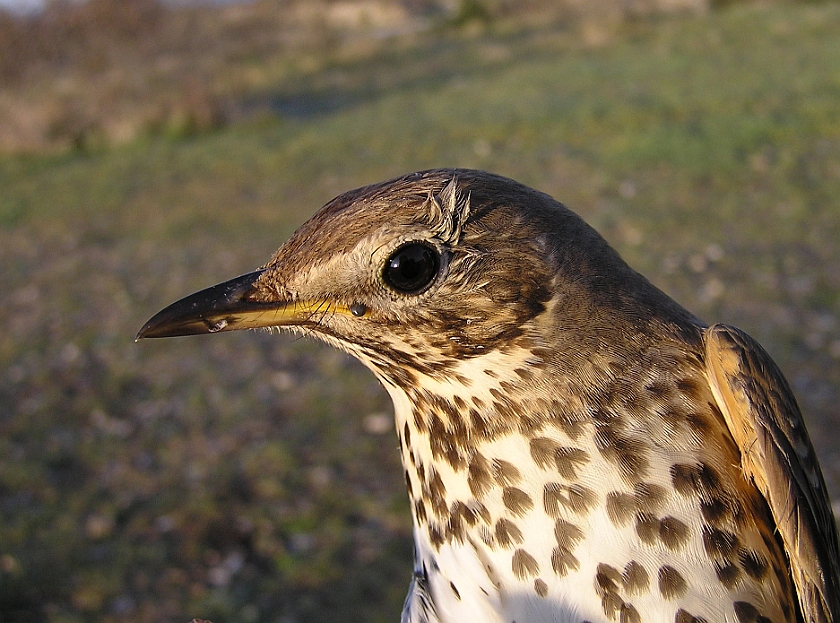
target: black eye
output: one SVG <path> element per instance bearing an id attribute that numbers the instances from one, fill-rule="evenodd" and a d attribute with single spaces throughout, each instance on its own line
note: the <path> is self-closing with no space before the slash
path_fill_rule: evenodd
<path id="1" fill-rule="evenodd" d="M 383 269 L 383 277 L 386 283 L 395 290 L 402 293 L 413 294 L 419 293 L 429 285 L 435 278 L 440 268 L 440 256 L 437 250 L 428 244 L 416 242 L 412 242 L 396 249 L 387 261 Z"/>

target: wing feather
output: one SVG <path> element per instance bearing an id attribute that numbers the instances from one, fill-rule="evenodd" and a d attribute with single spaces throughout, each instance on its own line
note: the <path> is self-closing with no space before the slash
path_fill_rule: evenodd
<path id="1" fill-rule="evenodd" d="M 746 477 L 753 481 L 767 501 L 786 551 L 792 579 L 797 590 L 802 619 L 807 623 L 840 623 L 840 560 L 836 527 L 824 480 L 793 393 L 777 366 L 758 343 L 742 331 L 725 325 L 714 325 L 706 331 L 706 366 L 714 396 L 741 453 L 741 465 Z"/>

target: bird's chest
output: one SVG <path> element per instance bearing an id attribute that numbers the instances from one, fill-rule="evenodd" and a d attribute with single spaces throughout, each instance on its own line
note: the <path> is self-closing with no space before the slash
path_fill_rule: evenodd
<path id="1" fill-rule="evenodd" d="M 661 413 L 653 408 L 639 408 L 634 422 L 617 417 L 618 410 L 584 413 L 575 404 L 533 401 L 516 407 L 498 399 L 465 400 L 418 393 L 412 396 L 393 392 L 398 433 L 415 524 L 416 558 L 414 584 L 407 600 L 403 621 L 569 622 L 688 622 L 733 620 L 733 604 L 741 599 L 773 609 L 779 583 L 765 571 L 752 577 L 738 557 L 770 563 L 777 554 L 765 535 L 742 521 L 750 503 L 749 491 L 739 490 L 734 475 L 726 472 L 738 459 L 728 454 L 723 436 L 713 417 L 683 403 Z M 704 474 L 695 470 L 714 465 L 716 495 L 702 489 Z M 705 509 L 716 500 L 725 505 L 713 523 Z M 732 567 L 738 579 L 731 582 L 721 570 Z M 505 412 L 519 409 L 516 419 Z"/>
<path id="2" fill-rule="evenodd" d="M 642 584 L 634 567 L 635 526 L 615 521 L 605 504 L 605 493 L 626 489 L 622 482 L 613 482 L 614 476 L 590 439 L 579 439 L 575 445 L 559 434 L 533 440 L 521 435 L 512 435 L 476 446 L 467 466 L 457 470 L 447 462 L 408 458 L 417 547 L 416 580 L 428 593 L 435 608 L 431 621 L 545 621 L 576 622 L 605 620 L 603 602 L 610 583 L 600 590 L 595 579 L 607 566 L 619 574 L 621 584 L 624 573 L 637 592 L 650 589 L 650 577 Z M 636 506 L 645 506 L 641 496 Z"/>

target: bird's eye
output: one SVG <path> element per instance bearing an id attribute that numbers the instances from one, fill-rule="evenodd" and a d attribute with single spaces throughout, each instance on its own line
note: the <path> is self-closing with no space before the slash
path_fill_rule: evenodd
<path id="1" fill-rule="evenodd" d="M 418 294 L 433 282 L 440 268 L 440 256 L 438 251 L 430 245 L 418 242 L 412 242 L 397 248 L 388 259 L 383 269 L 383 278 L 387 285 L 400 293 L 411 294 Z"/>

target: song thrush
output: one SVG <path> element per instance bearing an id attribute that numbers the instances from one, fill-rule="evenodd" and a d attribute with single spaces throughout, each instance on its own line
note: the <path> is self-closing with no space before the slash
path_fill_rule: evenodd
<path id="1" fill-rule="evenodd" d="M 431 170 L 352 191 L 334 199 L 296 232 L 263 268 L 187 297 L 155 315 L 137 338 L 209 333 L 255 327 L 279 327 L 314 336 L 357 357 L 376 375 L 391 395 L 415 529 L 416 563 L 402 621 L 418 622 L 827 623 L 840 619 L 837 536 L 825 484 L 791 389 L 767 353 L 743 331 L 723 325 L 707 326 L 635 272 L 579 217 L 546 195 L 499 176 L 471 170 Z"/>

